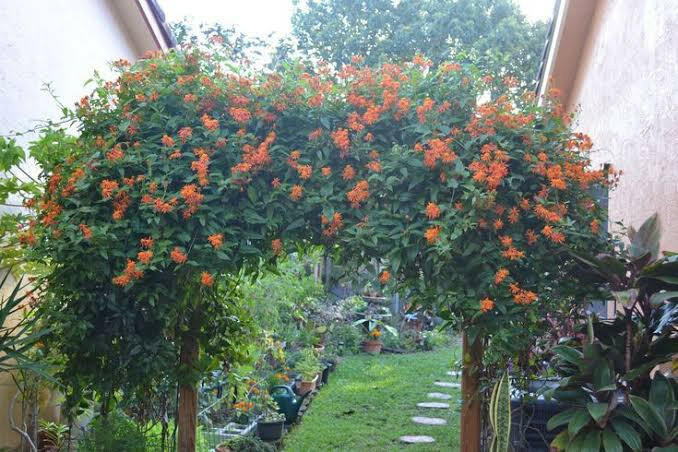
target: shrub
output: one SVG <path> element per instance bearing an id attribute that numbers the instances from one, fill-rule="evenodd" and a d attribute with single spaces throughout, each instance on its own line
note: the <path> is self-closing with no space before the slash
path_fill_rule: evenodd
<path id="1" fill-rule="evenodd" d="M 332 351 L 339 355 L 353 354 L 358 352 L 363 340 L 363 335 L 357 327 L 351 324 L 335 324 L 330 327 L 328 343 L 328 348 Z"/>
<path id="2" fill-rule="evenodd" d="M 221 446 L 227 446 L 230 450 L 240 452 L 274 452 L 275 450 L 272 446 L 267 444 L 256 437 L 244 436 L 237 436 L 221 444 Z"/>
<path id="3" fill-rule="evenodd" d="M 78 444 L 77 452 L 108 452 L 113 451 L 142 452 L 146 452 L 146 440 L 144 434 L 135 423 L 121 412 L 117 411 L 113 411 L 105 417 L 99 416 L 94 419 L 89 425 L 88 430 Z"/>

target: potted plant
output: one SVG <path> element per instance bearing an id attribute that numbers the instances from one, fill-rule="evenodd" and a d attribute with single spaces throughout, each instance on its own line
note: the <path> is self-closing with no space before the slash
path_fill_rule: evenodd
<path id="1" fill-rule="evenodd" d="M 316 384 L 318 380 L 318 374 L 321 370 L 320 363 L 312 349 L 305 349 L 302 353 L 302 359 L 297 364 L 295 368 L 301 378 L 297 387 L 297 391 L 300 395 L 304 395 L 312 391 L 316 388 Z"/>
<path id="2" fill-rule="evenodd" d="M 277 411 L 277 409 L 272 409 L 268 408 L 257 422 L 257 436 L 264 441 L 278 441 L 283 435 L 284 431 L 285 415 Z"/>
<path id="3" fill-rule="evenodd" d="M 397 330 L 384 322 L 384 318 L 390 317 L 390 313 L 387 308 L 381 307 L 377 312 L 368 312 L 361 318 L 354 323 L 355 326 L 361 325 L 365 330 L 367 337 L 363 344 L 363 347 L 366 352 L 372 354 L 380 354 L 383 345 L 380 339 L 383 330 L 395 336 L 398 335 Z"/>

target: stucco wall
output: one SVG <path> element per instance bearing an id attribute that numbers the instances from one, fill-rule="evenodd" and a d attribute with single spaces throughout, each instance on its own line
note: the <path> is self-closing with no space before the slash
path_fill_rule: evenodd
<path id="1" fill-rule="evenodd" d="M 610 219 L 637 227 L 655 211 L 659 213 L 663 229 L 662 250 L 678 250 L 678 2 L 662 0 L 604 0 L 598 5 L 579 67 L 570 101 L 570 109 L 580 106 L 578 129 L 590 134 L 597 150 L 593 155 L 594 164 L 609 163 L 623 172 L 619 187 L 610 193 Z"/>
<path id="2" fill-rule="evenodd" d="M 55 102 L 41 90 L 43 82 L 51 82 L 54 90 L 64 104 L 71 105 L 92 88 L 82 86 L 96 68 L 106 75 L 108 71 L 108 62 L 120 58 L 125 58 L 132 61 L 146 49 L 142 49 L 132 41 L 130 25 L 123 22 L 117 9 L 108 0 L 60 0 L 20 1 L 0 1 L 0 135 L 32 128 L 36 119 L 59 118 L 60 112 Z M 15 389 L 7 375 L 0 375 L 0 447 L 18 445 L 18 436 L 9 431 L 7 407 Z M 112 0 L 131 3 L 127 7 L 136 6 L 133 0 Z M 29 136 L 20 139 L 21 144 L 31 140 Z"/>

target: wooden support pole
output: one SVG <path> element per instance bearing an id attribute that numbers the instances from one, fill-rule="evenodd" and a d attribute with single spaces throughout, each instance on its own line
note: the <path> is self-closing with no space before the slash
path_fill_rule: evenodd
<path id="1" fill-rule="evenodd" d="M 178 437 L 178 452 L 195 452 L 196 448 L 197 414 L 198 397 L 196 383 L 190 376 L 193 375 L 198 364 L 200 347 L 198 340 L 199 328 L 199 314 L 194 313 L 191 319 L 189 330 L 181 336 L 180 369 L 184 374 L 179 387 L 179 401 L 177 417 Z"/>
<path id="2" fill-rule="evenodd" d="M 480 452 L 481 422 L 481 400 L 478 392 L 479 386 L 479 376 L 482 365 L 482 358 L 483 350 L 481 338 L 476 338 L 475 343 L 469 344 L 468 336 L 464 332 L 463 337 L 463 346 L 462 391 L 462 401 L 460 439 L 460 450 L 463 452 Z"/>

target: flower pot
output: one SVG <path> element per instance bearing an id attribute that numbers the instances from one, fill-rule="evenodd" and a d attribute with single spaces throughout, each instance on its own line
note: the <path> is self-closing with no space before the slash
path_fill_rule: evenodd
<path id="1" fill-rule="evenodd" d="M 328 382 L 330 370 L 330 366 L 328 365 L 326 365 L 323 370 L 321 374 L 321 378 L 322 384 L 326 384 Z"/>
<path id="2" fill-rule="evenodd" d="M 284 420 L 274 422 L 259 422 L 257 425 L 257 435 L 261 440 L 266 441 L 276 441 L 280 439 L 283 435 L 284 431 Z"/>
<path id="3" fill-rule="evenodd" d="M 313 380 L 309 381 L 304 381 L 303 378 L 298 382 L 297 389 L 298 394 L 302 396 L 307 394 L 312 391 L 316 388 L 316 383 L 318 379 L 318 378 L 317 374 L 316 376 Z"/>
<path id="4" fill-rule="evenodd" d="M 383 345 L 380 341 L 376 340 L 366 340 L 363 344 L 363 348 L 366 353 L 377 355 L 375 354 L 380 354 Z"/>

